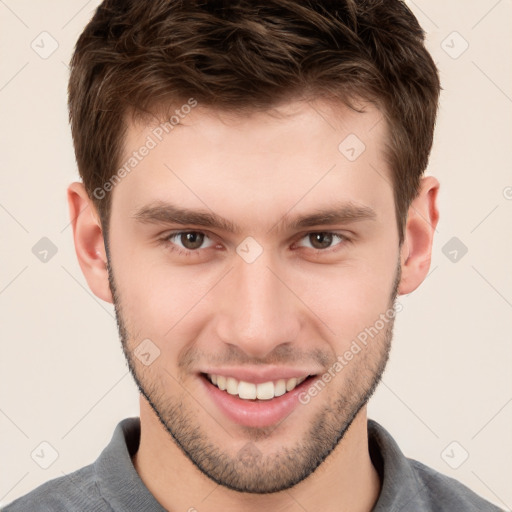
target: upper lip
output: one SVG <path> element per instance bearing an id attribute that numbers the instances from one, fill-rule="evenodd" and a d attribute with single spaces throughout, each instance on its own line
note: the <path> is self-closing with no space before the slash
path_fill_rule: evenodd
<path id="1" fill-rule="evenodd" d="M 242 381 L 257 384 L 284 379 L 299 378 L 317 374 L 317 370 L 306 369 L 302 369 L 286 367 L 264 366 L 259 367 L 231 367 L 209 368 L 202 371 L 201 373 L 213 375 L 219 375 L 227 377 L 232 377 L 239 381 Z"/>

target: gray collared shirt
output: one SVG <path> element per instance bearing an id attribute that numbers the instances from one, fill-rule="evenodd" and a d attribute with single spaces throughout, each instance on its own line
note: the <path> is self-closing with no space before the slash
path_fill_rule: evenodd
<path id="1" fill-rule="evenodd" d="M 166 512 L 143 483 L 133 465 L 131 458 L 137 451 L 140 438 L 140 417 L 122 419 L 116 427 L 112 439 L 95 462 L 65 476 L 56 478 L 45 483 L 3 508 L 2 512 L 124 512 L 130 511 L 145 512 Z M 434 470 L 417 461 L 405 457 L 392 437 L 380 424 L 368 419 L 369 448 L 372 461 L 380 476 L 382 488 L 373 512 L 498 512 L 502 510 L 483 499 L 461 483 Z"/>

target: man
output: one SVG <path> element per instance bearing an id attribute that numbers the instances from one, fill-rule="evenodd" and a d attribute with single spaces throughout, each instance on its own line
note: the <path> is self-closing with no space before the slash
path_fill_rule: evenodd
<path id="1" fill-rule="evenodd" d="M 111 441 L 94 464 L 47 483 L 9 505 L 5 510 L 186 511 L 254 510 L 306 511 L 498 511 L 460 483 L 404 456 L 389 433 L 366 415 L 366 404 L 378 384 L 388 359 L 398 295 L 413 292 L 428 274 L 434 232 L 439 216 L 436 204 L 439 181 L 423 175 L 431 148 L 440 87 L 437 70 L 424 45 L 424 34 L 410 10 L 399 0 L 178 2 L 174 0 L 128 2 L 105 0 L 78 40 L 72 61 L 69 95 L 70 118 L 81 182 L 69 185 L 68 198 L 77 255 L 88 284 L 96 296 L 115 305 L 120 336 L 129 367 L 141 393 L 139 418 L 121 420 Z"/>

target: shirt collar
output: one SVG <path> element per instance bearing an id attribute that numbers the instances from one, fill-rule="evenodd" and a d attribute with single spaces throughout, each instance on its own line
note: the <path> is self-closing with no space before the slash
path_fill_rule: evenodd
<path id="1" fill-rule="evenodd" d="M 381 491 L 372 512 L 386 512 L 390 510 L 420 510 L 423 505 L 423 492 L 426 485 L 419 481 L 415 471 L 410 462 L 404 455 L 390 433 L 374 420 L 368 419 L 368 432 L 369 452 L 373 464 L 379 474 L 381 482 Z"/>
<path id="2" fill-rule="evenodd" d="M 138 449 L 140 438 L 140 417 L 132 417 L 123 419 L 116 427 L 111 440 L 94 463 L 96 482 L 101 494 L 115 512 L 124 512 L 128 510 L 134 510 L 142 512 L 166 512 L 150 492 L 138 474 L 131 459 Z"/>

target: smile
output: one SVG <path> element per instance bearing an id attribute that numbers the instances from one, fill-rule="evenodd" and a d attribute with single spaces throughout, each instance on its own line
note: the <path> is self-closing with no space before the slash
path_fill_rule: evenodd
<path id="1" fill-rule="evenodd" d="M 231 395 L 235 395 L 242 399 L 249 400 L 270 400 L 292 391 L 305 380 L 309 376 L 305 376 L 298 378 L 282 379 L 257 384 L 236 379 L 232 377 L 227 377 L 222 375 L 206 374 L 207 379 L 221 391 L 225 391 Z"/>
<path id="2" fill-rule="evenodd" d="M 231 368 L 216 372 L 212 369 L 201 372 L 199 382 L 203 385 L 204 394 L 222 416 L 234 423 L 249 427 L 262 428 L 281 423 L 296 409 L 303 406 L 299 400 L 299 396 L 307 388 L 318 373 L 303 369 L 302 372 L 292 368 L 272 368 Z"/>

